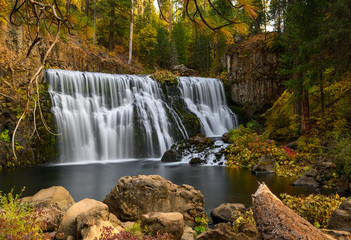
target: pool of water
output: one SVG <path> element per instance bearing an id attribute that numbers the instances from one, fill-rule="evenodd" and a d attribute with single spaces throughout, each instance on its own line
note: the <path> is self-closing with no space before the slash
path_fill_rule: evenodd
<path id="1" fill-rule="evenodd" d="M 316 189 L 295 187 L 291 186 L 293 179 L 280 177 L 273 175 L 253 175 L 249 170 L 243 169 L 231 169 L 221 166 L 194 166 L 182 163 L 163 163 L 159 159 L 107 162 L 79 165 L 49 165 L 18 169 L 11 170 L 0 172 L 0 190 L 7 193 L 15 186 L 16 192 L 19 192 L 22 187 L 26 186 L 24 196 L 32 195 L 41 189 L 59 185 L 64 187 L 69 191 L 76 202 L 84 198 L 91 198 L 102 201 L 109 192 L 117 183 L 118 179 L 123 176 L 148 175 L 158 174 L 176 184 L 188 184 L 201 191 L 205 198 L 205 209 L 207 213 L 222 203 L 242 203 L 247 206 L 251 206 L 251 196 L 256 190 L 258 186 L 258 182 L 265 182 L 274 194 L 278 195 L 283 192 L 293 195 L 313 193 Z"/>

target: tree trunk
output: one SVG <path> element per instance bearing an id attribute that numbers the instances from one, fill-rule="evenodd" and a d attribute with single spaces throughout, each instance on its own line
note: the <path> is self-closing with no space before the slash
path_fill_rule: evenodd
<path id="1" fill-rule="evenodd" d="M 267 186 L 264 183 L 259 185 L 258 191 L 252 196 L 253 204 L 253 208 L 254 216 L 258 230 L 264 240 L 280 239 L 291 240 L 297 239 L 302 240 L 314 240 L 333 239 L 323 233 L 306 220 L 301 217 L 292 210 L 286 206 L 271 192 Z"/>
<path id="2" fill-rule="evenodd" d="M 309 97 L 308 92 L 307 90 L 303 90 L 302 99 L 302 113 L 301 117 L 302 125 L 302 133 L 304 134 L 309 133 L 311 129 L 310 130 L 310 125 L 309 108 Z"/>
<path id="3" fill-rule="evenodd" d="M 89 12 L 89 0 L 86 0 L 85 3 L 85 15 L 88 16 Z"/>
<path id="4" fill-rule="evenodd" d="M 109 51 L 112 51 L 114 46 L 114 30 L 113 32 L 114 24 L 114 19 L 113 19 L 111 20 L 110 21 L 110 26 L 109 41 Z"/>
<path id="5" fill-rule="evenodd" d="M 169 0 L 169 33 L 171 33 L 172 27 L 172 4 L 171 0 Z"/>
<path id="6" fill-rule="evenodd" d="M 96 0 L 94 0 L 94 18 L 93 22 L 94 20 L 93 25 L 93 48 L 95 48 L 96 34 Z"/>
<path id="7" fill-rule="evenodd" d="M 130 31 L 129 48 L 129 55 L 128 64 L 130 65 L 132 61 L 132 50 L 133 34 L 133 6 L 134 2 L 135 1 L 131 0 L 131 10 L 130 27 Z"/>

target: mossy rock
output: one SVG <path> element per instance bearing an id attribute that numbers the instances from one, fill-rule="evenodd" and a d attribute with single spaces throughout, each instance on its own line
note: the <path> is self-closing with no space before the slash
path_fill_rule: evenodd
<path id="1" fill-rule="evenodd" d="M 151 78 L 155 80 L 162 85 L 166 85 L 165 84 L 169 86 L 176 85 L 178 84 L 178 80 L 176 75 L 171 72 L 167 70 L 158 70 L 160 71 L 156 71 L 153 75 L 152 73 Z"/>

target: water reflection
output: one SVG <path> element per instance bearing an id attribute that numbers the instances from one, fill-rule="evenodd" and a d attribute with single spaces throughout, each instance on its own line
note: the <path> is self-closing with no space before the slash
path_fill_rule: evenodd
<path id="1" fill-rule="evenodd" d="M 222 203 L 226 202 L 239 203 L 243 203 L 247 206 L 251 206 L 251 196 L 256 190 L 259 182 L 265 182 L 276 195 L 285 192 L 293 195 L 313 193 L 314 189 L 304 188 L 297 188 L 290 185 L 292 179 L 279 177 L 275 175 L 264 175 L 254 176 L 249 170 L 241 169 L 230 169 L 220 166 L 194 166 L 187 164 L 165 164 L 158 161 L 148 160 L 126 162 L 83 165 L 75 165 L 41 166 L 22 169 L 11 170 L 0 173 L 0 189 L 4 192 L 10 191 L 13 186 L 16 186 L 17 193 L 24 186 L 26 186 L 25 196 L 32 195 L 43 188 L 60 185 L 66 188 L 71 194 L 76 202 L 84 198 L 90 198 L 102 200 L 116 184 L 119 178 L 123 176 L 133 176 L 141 174 L 147 175 L 156 174 L 160 175 L 176 184 L 188 184 L 201 191 L 205 198 L 206 203 L 205 207 L 207 212 Z"/>

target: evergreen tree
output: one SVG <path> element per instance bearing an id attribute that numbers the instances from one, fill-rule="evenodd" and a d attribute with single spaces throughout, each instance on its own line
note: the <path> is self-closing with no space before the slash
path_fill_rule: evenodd
<path id="1" fill-rule="evenodd" d="M 158 65 L 162 68 L 169 68 L 170 66 L 170 44 L 167 36 L 167 32 L 164 27 L 160 26 L 158 26 L 157 31 L 157 44 L 155 50 L 155 57 L 157 65 Z"/>
<path id="2" fill-rule="evenodd" d="M 187 64 L 187 56 L 186 41 L 186 37 L 185 30 L 183 24 L 183 22 L 177 22 L 174 26 L 172 33 L 172 40 L 174 41 L 178 55 L 178 63 L 181 64 Z"/>

